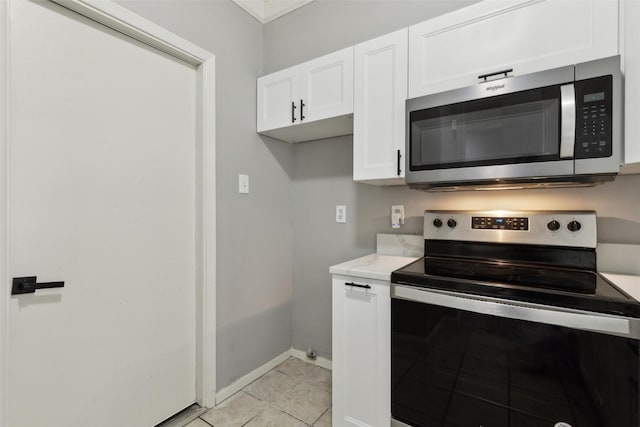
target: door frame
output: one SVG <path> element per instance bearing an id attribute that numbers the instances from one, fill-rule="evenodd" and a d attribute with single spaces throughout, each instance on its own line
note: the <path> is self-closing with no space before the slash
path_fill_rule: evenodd
<path id="1" fill-rule="evenodd" d="M 209 52 L 109 0 L 49 0 L 194 66 L 197 74 L 196 81 L 196 267 L 196 402 L 203 407 L 215 406 L 216 380 L 216 200 L 215 135 L 216 131 L 215 112 L 215 56 Z M 10 122 L 9 99 L 11 95 L 9 69 L 10 7 L 14 0 L 0 1 L 0 425 L 8 425 L 8 350 L 9 310 L 11 282 L 8 271 L 10 255 L 8 242 L 10 221 L 9 210 L 11 199 L 9 192 L 9 172 L 10 146 L 8 126 Z"/>

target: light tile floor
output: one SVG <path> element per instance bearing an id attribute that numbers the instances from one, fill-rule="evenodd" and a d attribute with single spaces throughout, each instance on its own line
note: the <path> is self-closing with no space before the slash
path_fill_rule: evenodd
<path id="1" fill-rule="evenodd" d="M 331 371 L 296 358 L 291 357 L 243 389 L 190 423 L 185 427 L 309 427 L 331 427 Z"/>

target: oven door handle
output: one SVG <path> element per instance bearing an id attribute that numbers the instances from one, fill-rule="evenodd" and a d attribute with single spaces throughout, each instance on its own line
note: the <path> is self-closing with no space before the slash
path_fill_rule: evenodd
<path id="1" fill-rule="evenodd" d="M 640 339 L 640 328 L 638 328 L 638 319 L 632 319 L 601 314 L 589 313 L 563 309 L 535 304 L 481 297 L 467 294 L 458 294 L 442 291 L 437 291 L 392 284 L 391 295 L 394 298 L 429 304 L 505 318 L 529 321 L 625 337 L 636 339 Z"/>

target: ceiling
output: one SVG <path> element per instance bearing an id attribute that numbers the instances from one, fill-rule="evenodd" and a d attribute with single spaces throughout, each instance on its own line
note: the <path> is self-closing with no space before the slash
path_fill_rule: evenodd
<path id="1" fill-rule="evenodd" d="M 264 24 L 284 15 L 315 0 L 232 0 L 248 13 Z"/>

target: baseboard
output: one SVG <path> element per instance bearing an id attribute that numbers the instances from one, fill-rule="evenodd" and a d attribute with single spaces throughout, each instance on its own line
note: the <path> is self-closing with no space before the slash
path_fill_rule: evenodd
<path id="1" fill-rule="evenodd" d="M 305 361 L 330 370 L 332 369 L 332 361 L 328 359 L 321 357 L 316 357 L 316 361 L 307 358 L 305 351 L 299 350 L 293 348 L 289 351 L 291 351 L 291 356 Z"/>
<path id="2" fill-rule="evenodd" d="M 291 356 L 291 350 L 288 350 L 275 358 L 254 370 L 225 387 L 216 393 L 216 405 L 217 405 L 242 389 L 283 362 Z"/>

